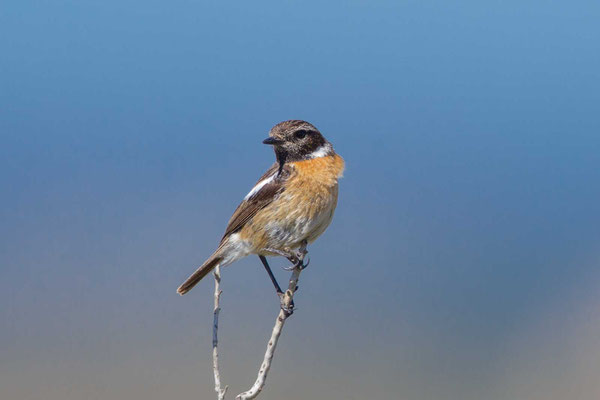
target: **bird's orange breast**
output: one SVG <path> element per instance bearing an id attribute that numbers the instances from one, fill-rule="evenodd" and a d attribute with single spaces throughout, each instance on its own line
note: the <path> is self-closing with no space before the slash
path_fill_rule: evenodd
<path id="1" fill-rule="evenodd" d="M 344 160 L 339 155 L 335 154 L 334 155 L 299 161 L 291 163 L 298 176 L 302 180 L 307 179 L 315 183 L 327 185 L 332 185 L 337 184 L 337 180 L 342 176 L 344 169 Z"/>
<path id="2" fill-rule="evenodd" d="M 342 176 L 344 168 L 344 161 L 338 154 L 290 163 L 293 168 L 292 174 L 285 184 L 285 189 L 278 198 L 261 211 L 243 228 L 241 233 L 243 237 L 252 240 L 254 249 L 267 248 L 281 248 L 285 247 L 294 248 L 298 246 L 302 240 L 313 241 L 324 232 L 331 221 L 337 204 L 338 192 L 338 179 Z"/>

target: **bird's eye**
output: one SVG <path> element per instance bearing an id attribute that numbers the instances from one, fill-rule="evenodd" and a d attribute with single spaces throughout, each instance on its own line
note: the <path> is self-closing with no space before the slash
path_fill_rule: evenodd
<path id="1" fill-rule="evenodd" d="M 300 130 L 295 132 L 295 137 L 298 139 L 302 139 L 307 135 L 307 131 L 303 130 Z"/>

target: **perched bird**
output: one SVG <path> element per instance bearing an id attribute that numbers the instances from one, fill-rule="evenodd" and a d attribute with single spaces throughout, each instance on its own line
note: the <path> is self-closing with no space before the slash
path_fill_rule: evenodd
<path id="1" fill-rule="evenodd" d="M 306 245 L 316 240 L 326 229 L 332 220 L 338 197 L 338 180 L 342 175 L 344 168 L 344 161 L 334 150 L 332 146 L 312 124 L 301 120 L 287 120 L 276 125 L 269 131 L 269 137 L 262 142 L 273 146 L 276 158 L 276 162 L 259 180 L 245 197 L 232 216 L 217 249 L 176 291 L 182 295 L 186 293 L 217 266 L 225 266 L 251 254 L 258 255 L 280 296 L 281 291 L 270 269 L 265 256 L 284 256 L 294 263 L 296 267 L 305 267 L 303 260 L 306 253 Z"/>

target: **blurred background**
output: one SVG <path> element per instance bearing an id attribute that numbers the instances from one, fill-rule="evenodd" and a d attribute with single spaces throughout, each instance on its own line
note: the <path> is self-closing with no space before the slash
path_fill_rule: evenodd
<path id="1" fill-rule="evenodd" d="M 335 219 L 326 234 L 310 248 L 312 264 L 303 274 L 296 300 L 298 309 L 285 328 L 262 399 L 549 400 L 600 399 L 600 6 L 595 2 L 519 1 L 331 1 L 220 2 L 196 1 L 7 1 L 0 6 L 0 396 L 4 399 L 127 399 L 214 398 L 211 361 L 212 279 L 207 279 L 183 298 L 174 293 L 177 287 L 214 249 L 234 208 L 274 159 L 271 148 L 260 143 L 274 124 L 287 119 L 306 119 L 316 125 L 348 162 Z M 279 306 L 259 259 L 251 257 L 224 269 L 221 329 L 222 374 L 232 397 L 253 383 Z M 273 260 L 278 278 L 286 280 L 282 260 Z"/>

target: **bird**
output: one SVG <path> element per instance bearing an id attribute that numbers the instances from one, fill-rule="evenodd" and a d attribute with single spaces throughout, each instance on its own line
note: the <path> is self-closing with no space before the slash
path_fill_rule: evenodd
<path id="1" fill-rule="evenodd" d="M 273 147 L 276 161 L 262 176 L 243 199 L 228 222 L 225 232 L 216 250 L 176 291 L 181 295 L 186 294 L 202 279 L 218 266 L 223 267 L 249 255 L 258 255 L 281 299 L 282 292 L 266 260 L 266 256 L 284 256 L 293 263 L 294 267 L 305 268 L 309 263 L 304 263 L 307 245 L 315 241 L 331 223 L 338 200 L 338 180 L 342 177 L 345 166 L 343 158 L 336 153 L 332 145 L 313 124 L 302 120 L 286 120 L 275 125 L 263 143 Z"/>

